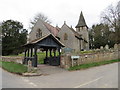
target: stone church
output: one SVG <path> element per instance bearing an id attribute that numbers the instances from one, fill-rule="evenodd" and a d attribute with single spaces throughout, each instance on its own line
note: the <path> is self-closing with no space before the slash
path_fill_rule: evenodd
<path id="1" fill-rule="evenodd" d="M 75 28 L 77 29 L 75 30 L 71 27 L 69 27 L 66 23 L 65 21 L 63 25 L 60 29 L 58 26 L 55 27 L 47 23 L 40 19 L 37 22 L 31 31 L 28 36 L 28 42 L 35 41 L 33 40 L 41 38 L 49 34 L 52 34 L 58 39 L 65 45 L 64 49 L 71 49 L 75 51 L 76 52 L 83 50 L 89 50 L 89 41 L 88 30 L 88 26 L 87 26 L 82 12 L 81 11 L 80 16 L 78 22 L 78 23 Z"/>

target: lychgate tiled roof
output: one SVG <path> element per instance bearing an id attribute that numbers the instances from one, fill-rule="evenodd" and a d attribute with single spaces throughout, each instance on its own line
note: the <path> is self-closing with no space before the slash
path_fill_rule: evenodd
<path id="1" fill-rule="evenodd" d="M 61 42 L 52 34 L 49 34 L 42 37 L 43 38 L 36 39 L 30 42 L 23 45 L 23 46 L 32 45 L 33 45 L 41 41 L 50 36 L 51 36 L 55 39 L 53 40 L 57 40 L 55 41 L 63 47 L 66 46 Z"/>

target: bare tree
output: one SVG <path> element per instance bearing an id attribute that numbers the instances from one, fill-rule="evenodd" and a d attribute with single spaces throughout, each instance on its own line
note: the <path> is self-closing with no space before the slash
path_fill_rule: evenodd
<path id="1" fill-rule="evenodd" d="M 101 15 L 102 21 L 103 22 L 111 26 L 112 27 L 116 27 L 118 22 L 118 19 L 119 15 L 117 7 L 113 7 L 111 4 L 104 12 L 103 11 Z"/>
<path id="2" fill-rule="evenodd" d="M 42 13 L 37 13 L 39 14 L 36 14 L 34 18 L 31 20 L 30 21 L 30 29 L 34 28 L 33 27 L 39 19 L 44 20 L 42 21 L 46 22 L 50 24 L 52 22 L 48 19 L 49 18 Z"/>
<path id="3" fill-rule="evenodd" d="M 118 9 L 120 9 L 119 5 L 120 7 L 119 3 L 120 3 L 119 1 L 118 4 L 116 6 L 110 5 L 103 13 L 102 11 L 101 18 L 103 23 L 108 24 L 111 29 L 115 32 L 115 36 L 117 37 L 114 37 L 116 42 L 116 43 L 120 43 L 120 38 L 119 40 L 120 34 L 120 10 Z"/>
<path id="4" fill-rule="evenodd" d="M 118 14 L 118 23 L 120 26 L 120 1 L 119 1 L 117 6 Z"/>

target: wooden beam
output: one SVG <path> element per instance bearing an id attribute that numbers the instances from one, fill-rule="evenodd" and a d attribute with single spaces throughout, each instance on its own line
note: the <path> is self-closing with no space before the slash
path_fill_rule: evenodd
<path id="1" fill-rule="evenodd" d="M 52 49 L 50 49 L 50 57 L 52 57 L 52 52 L 51 54 Z"/>
<path id="2" fill-rule="evenodd" d="M 34 57 L 35 58 L 34 63 L 34 67 L 37 67 L 37 47 L 35 47 L 34 54 L 35 54 Z"/>
<path id="3" fill-rule="evenodd" d="M 61 55 L 60 48 L 58 49 L 59 55 L 60 56 Z"/>
<path id="4" fill-rule="evenodd" d="M 48 49 L 46 49 L 46 59 L 48 56 Z"/>
<path id="5" fill-rule="evenodd" d="M 25 64 L 26 60 L 26 56 L 27 50 L 25 47 L 24 54 L 23 64 Z"/>
<path id="6" fill-rule="evenodd" d="M 33 48 L 31 46 L 31 58 L 33 55 Z"/>
<path id="7" fill-rule="evenodd" d="M 28 58 L 29 56 L 29 47 L 28 49 Z"/>
<path id="8" fill-rule="evenodd" d="M 54 49 L 54 57 L 56 57 L 56 49 Z"/>
<path id="9" fill-rule="evenodd" d="M 35 47 L 34 54 L 37 55 L 37 47 Z"/>
<path id="10" fill-rule="evenodd" d="M 26 57 L 26 54 L 27 50 L 25 48 L 25 53 L 24 57 Z"/>

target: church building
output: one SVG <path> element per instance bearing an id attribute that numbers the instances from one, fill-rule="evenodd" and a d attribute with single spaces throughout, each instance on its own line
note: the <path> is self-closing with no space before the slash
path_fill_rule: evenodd
<path id="1" fill-rule="evenodd" d="M 81 11 L 80 16 L 78 22 L 78 23 L 75 28 L 77 29 L 75 30 L 71 27 L 69 27 L 66 23 L 65 21 L 61 28 L 60 28 L 57 26 L 55 27 L 47 23 L 40 19 L 37 22 L 31 31 L 28 36 L 28 42 L 31 42 L 35 40 L 43 37 L 49 34 L 52 34 L 65 45 L 64 49 L 71 49 L 75 51 L 76 52 L 78 52 L 82 50 L 89 50 L 89 42 L 88 27 L 86 23 L 82 12 Z"/>

